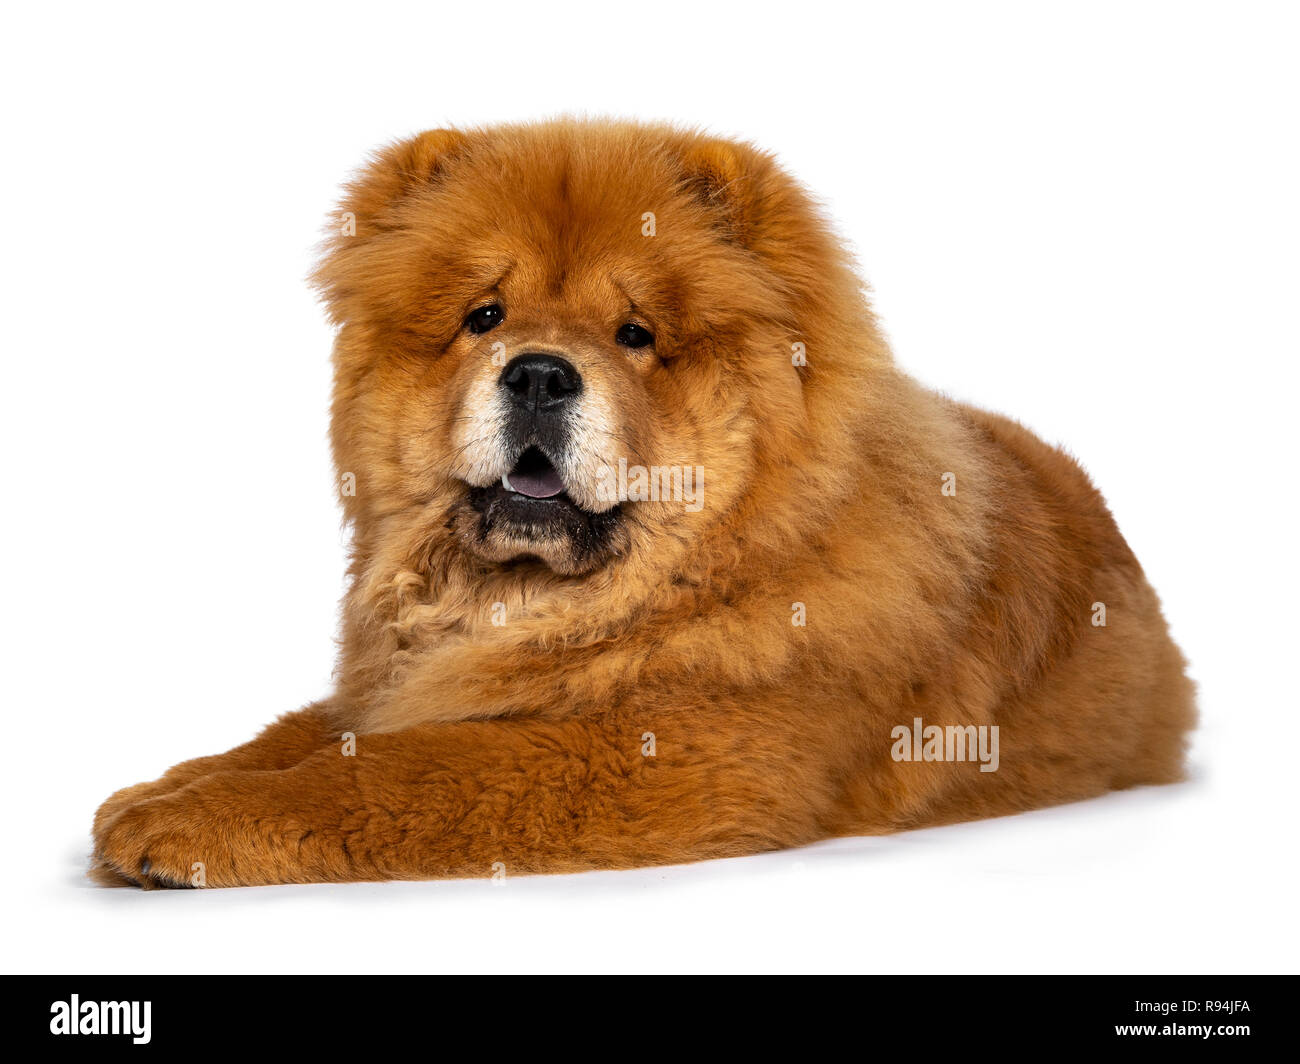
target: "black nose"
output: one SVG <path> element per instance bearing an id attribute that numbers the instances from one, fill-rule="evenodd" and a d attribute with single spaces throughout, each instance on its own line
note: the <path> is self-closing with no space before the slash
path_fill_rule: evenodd
<path id="1" fill-rule="evenodd" d="M 556 356 L 538 353 L 526 353 L 513 359 L 503 370 L 500 382 L 514 403 L 529 411 L 554 410 L 581 392 L 582 382 L 579 373 L 569 362 Z"/>

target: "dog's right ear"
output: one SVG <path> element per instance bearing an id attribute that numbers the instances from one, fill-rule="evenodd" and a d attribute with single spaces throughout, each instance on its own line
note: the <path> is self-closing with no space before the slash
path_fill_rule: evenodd
<path id="1" fill-rule="evenodd" d="M 453 129 L 438 129 L 424 132 L 379 150 L 360 174 L 346 186 L 342 210 L 353 215 L 358 235 L 384 226 L 384 216 L 391 207 L 409 195 L 431 185 L 445 168 L 464 151 L 468 138 L 464 132 Z"/>
<path id="2" fill-rule="evenodd" d="M 402 209 L 424 190 L 434 187 L 443 171 L 465 153 L 471 135 L 455 129 L 431 130 L 381 149 L 345 188 L 338 210 L 329 219 L 316 266 L 309 279 L 325 302 L 329 316 L 337 324 L 360 320 L 371 313 L 374 293 L 386 294 L 401 290 L 400 258 L 380 237 L 403 227 Z"/>

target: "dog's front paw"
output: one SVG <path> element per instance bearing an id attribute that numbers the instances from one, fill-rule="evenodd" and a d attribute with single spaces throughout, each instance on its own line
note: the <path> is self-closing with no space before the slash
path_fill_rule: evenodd
<path id="1" fill-rule="evenodd" d="M 214 818 L 195 794 L 183 791 L 138 801 L 116 812 L 98 833 L 90 877 L 103 885 L 134 885 L 149 889 L 236 885 L 240 881 L 235 872 L 231 832 Z"/>
<path id="2" fill-rule="evenodd" d="M 182 784 L 162 778 L 158 780 L 137 784 L 117 791 L 104 801 L 94 815 L 92 833 L 95 853 L 87 873 L 89 878 L 98 885 L 111 887 L 140 886 L 140 882 L 122 873 L 107 863 L 101 855 L 108 827 L 125 811 L 134 806 L 177 790 Z"/>
<path id="3" fill-rule="evenodd" d="M 92 834 L 97 846 L 106 827 L 122 812 L 133 805 L 165 794 L 177 787 L 161 779 L 134 785 L 118 790 L 103 802 L 95 813 L 92 828 Z"/>
<path id="4" fill-rule="evenodd" d="M 104 827 L 97 841 L 92 877 L 102 883 L 119 880 L 148 889 L 245 886 L 344 878 L 340 873 L 354 867 L 345 847 L 328 843 L 338 832 L 315 831 L 307 821 L 284 814 L 288 791 L 267 790 L 277 773 L 250 773 L 211 774 L 163 795 L 137 802 L 119 812 Z M 330 817 L 330 824 L 340 819 L 340 814 Z"/>

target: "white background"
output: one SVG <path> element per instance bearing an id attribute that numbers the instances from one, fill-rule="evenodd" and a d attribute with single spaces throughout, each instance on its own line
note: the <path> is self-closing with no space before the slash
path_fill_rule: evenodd
<path id="1" fill-rule="evenodd" d="M 1281 4 L 818 4 L 461 4 L 156 7 L 10 5 L 3 34 L 3 507 L 3 967 L 20 971 L 830 970 L 929 971 L 1269 971 L 1297 969 L 1295 441 L 1300 243 L 1295 7 Z M 264 722 L 328 691 L 344 550 L 326 445 L 329 331 L 303 277 L 340 182 L 373 146 L 427 127 L 545 116 L 561 111 L 673 119 L 761 142 L 817 192 L 857 251 L 900 362 L 930 385 L 1017 417 L 1079 456 L 1098 481 L 1163 601 L 1202 692 L 1193 782 L 1013 818 L 685 868 L 520 880 L 146 893 L 95 889 L 82 878 L 92 811 L 110 791 L 250 738 Z"/>

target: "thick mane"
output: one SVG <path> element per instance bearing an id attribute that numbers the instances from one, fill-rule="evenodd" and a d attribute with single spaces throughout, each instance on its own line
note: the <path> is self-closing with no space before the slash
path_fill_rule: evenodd
<path id="1" fill-rule="evenodd" d="M 804 190 L 765 153 L 687 130 L 564 120 L 537 126 L 438 132 L 386 150 L 350 188 L 342 206 L 356 216 L 358 245 L 337 237 L 316 276 L 338 322 L 333 436 L 340 473 L 378 462 L 359 401 L 386 340 L 370 314 L 419 302 L 418 292 L 365 292 L 365 272 L 379 270 L 371 285 L 408 286 L 394 242 L 402 231 L 421 248 L 411 195 L 426 212 L 439 193 L 484 174 L 512 176 L 530 190 L 552 171 L 567 203 L 542 199 L 539 212 L 582 211 L 579 196 L 613 197 L 605 184 L 588 185 L 584 166 L 608 182 L 609 158 L 626 160 L 618 172 L 624 184 L 645 189 L 628 203 L 661 203 L 661 233 L 682 210 L 695 224 L 672 250 L 713 276 L 725 265 L 731 288 L 710 291 L 708 326 L 687 321 L 681 342 L 702 364 L 690 387 L 718 390 L 715 410 L 694 428 L 707 477 L 734 492 L 691 530 L 651 526 L 631 508 L 621 556 L 601 570 L 573 579 L 535 564 L 488 564 L 459 549 L 446 498 L 404 499 L 395 487 L 345 499 L 355 551 L 345 609 L 340 680 L 350 702 L 375 708 L 380 727 L 399 727 L 440 700 L 454 716 L 533 710 L 541 705 L 613 700 L 639 669 L 704 671 L 739 684 L 781 678 L 797 661 L 789 635 L 755 641 L 754 614 L 786 615 L 789 603 L 813 592 L 802 576 L 780 591 L 772 584 L 819 553 L 831 563 L 846 524 L 860 523 L 863 496 L 876 500 L 875 521 L 904 505 L 909 521 L 880 532 L 883 539 L 947 534 L 953 562 L 969 571 L 983 539 L 975 501 L 958 523 L 934 493 L 920 495 L 914 485 L 956 468 L 973 484 L 979 472 L 963 468 L 961 432 L 938 401 L 897 373 L 847 253 Z M 801 665 L 826 654 L 826 666 L 859 652 L 832 639 L 802 650 Z M 634 652 L 613 651 L 633 628 L 664 632 Z M 956 571 L 916 573 L 916 586 L 962 586 Z M 864 590 L 827 590 L 845 611 L 859 611 Z M 403 706 L 397 693 L 417 675 L 422 706 Z M 754 654 L 739 659 L 733 650 L 739 637 L 754 642 Z M 494 609 L 512 618 L 508 628 L 493 625 Z M 385 488 L 384 474 L 370 474 L 369 482 Z M 722 210 L 720 226 L 701 222 Z M 806 362 L 791 372 L 796 349 Z"/>

